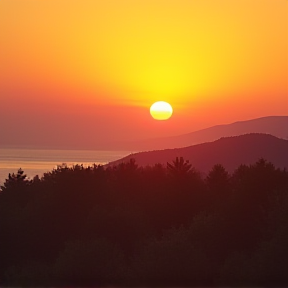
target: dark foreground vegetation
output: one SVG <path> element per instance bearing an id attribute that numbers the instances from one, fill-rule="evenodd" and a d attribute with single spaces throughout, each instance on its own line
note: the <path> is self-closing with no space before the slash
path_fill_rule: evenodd
<path id="1" fill-rule="evenodd" d="M 138 167 L 133 160 L 106 169 L 102 166 L 85 167 L 77 165 L 71 168 L 62 165 L 40 178 L 36 176 L 33 180 L 28 180 L 22 170 L 9 176 L 0 191 L 0 286 L 46 285 L 61 286 L 67 285 L 88 286 L 106 285 L 205 286 L 247 286 L 288 286 L 288 171 L 277 169 L 270 163 L 262 159 L 250 166 L 240 165 L 231 176 L 222 165 L 215 165 L 206 177 L 202 175 L 181 158 L 164 167 L 160 165 L 144 168 Z"/>

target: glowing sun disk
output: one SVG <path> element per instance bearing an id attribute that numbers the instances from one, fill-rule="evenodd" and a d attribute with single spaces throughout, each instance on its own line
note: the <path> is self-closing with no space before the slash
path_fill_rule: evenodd
<path id="1" fill-rule="evenodd" d="M 151 105 L 150 109 L 150 113 L 152 117 L 156 120 L 165 120 L 169 119 L 172 116 L 173 110 L 172 106 L 168 103 L 163 101 L 158 101 Z"/>

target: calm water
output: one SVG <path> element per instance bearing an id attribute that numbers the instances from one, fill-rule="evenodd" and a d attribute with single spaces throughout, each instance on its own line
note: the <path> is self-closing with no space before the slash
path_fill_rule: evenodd
<path id="1" fill-rule="evenodd" d="M 95 164 L 105 164 L 123 157 L 131 153 L 130 151 L 103 151 L 81 150 L 47 150 L 13 149 L 0 149 L 0 185 L 3 184 L 9 173 L 16 173 L 20 167 L 30 179 L 37 175 L 42 176 L 44 172 L 50 171 L 58 165 L 65 163 L 69 166 L 75 164 L 84 164 L 84 166 Z"/>

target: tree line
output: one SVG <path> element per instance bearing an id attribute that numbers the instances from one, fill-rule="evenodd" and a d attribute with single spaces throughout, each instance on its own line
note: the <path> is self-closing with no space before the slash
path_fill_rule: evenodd
<path id="1" fill-rule="evenodd" d="M 276 169 L 272 163 L 262 159 L 251 165 L 241 165 L 230 175 L 221 164 L 215 164 L 207 175 L 203 175 L 181 156 L 165 166 L 159 164 L 140 168 L 134 160 L 111 167 L 96 165 L 88 167 L 81 165 L 68 166 L 63 164 L 40 177 L 36 176 L 31 180 L 27 178 L 23 170 L 19 169 L 17 173 L 9 174 L 0 190 L 0 285 L 16 286 L 31 285 L 78 285 L 103 285 L 164 286 L 183 285 L 196 286 L 227 285 L 280 286 L 288 284 L 286 269 L 288 265 L 288 172 L 284 169 Z"/>

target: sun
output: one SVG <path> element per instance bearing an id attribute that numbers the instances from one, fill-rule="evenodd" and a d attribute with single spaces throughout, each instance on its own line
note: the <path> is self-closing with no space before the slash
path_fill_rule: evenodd
<path id="1" fill-rule="evenodd" d="M 173 114 L 173 110 L 172 106 L 168 103 L 164 101 L 158 101 L 151 105 L 150 109 L 150 113 L 152 117 L 156 120 L 165 120 L 169 119 L 172 115 Z"/>

